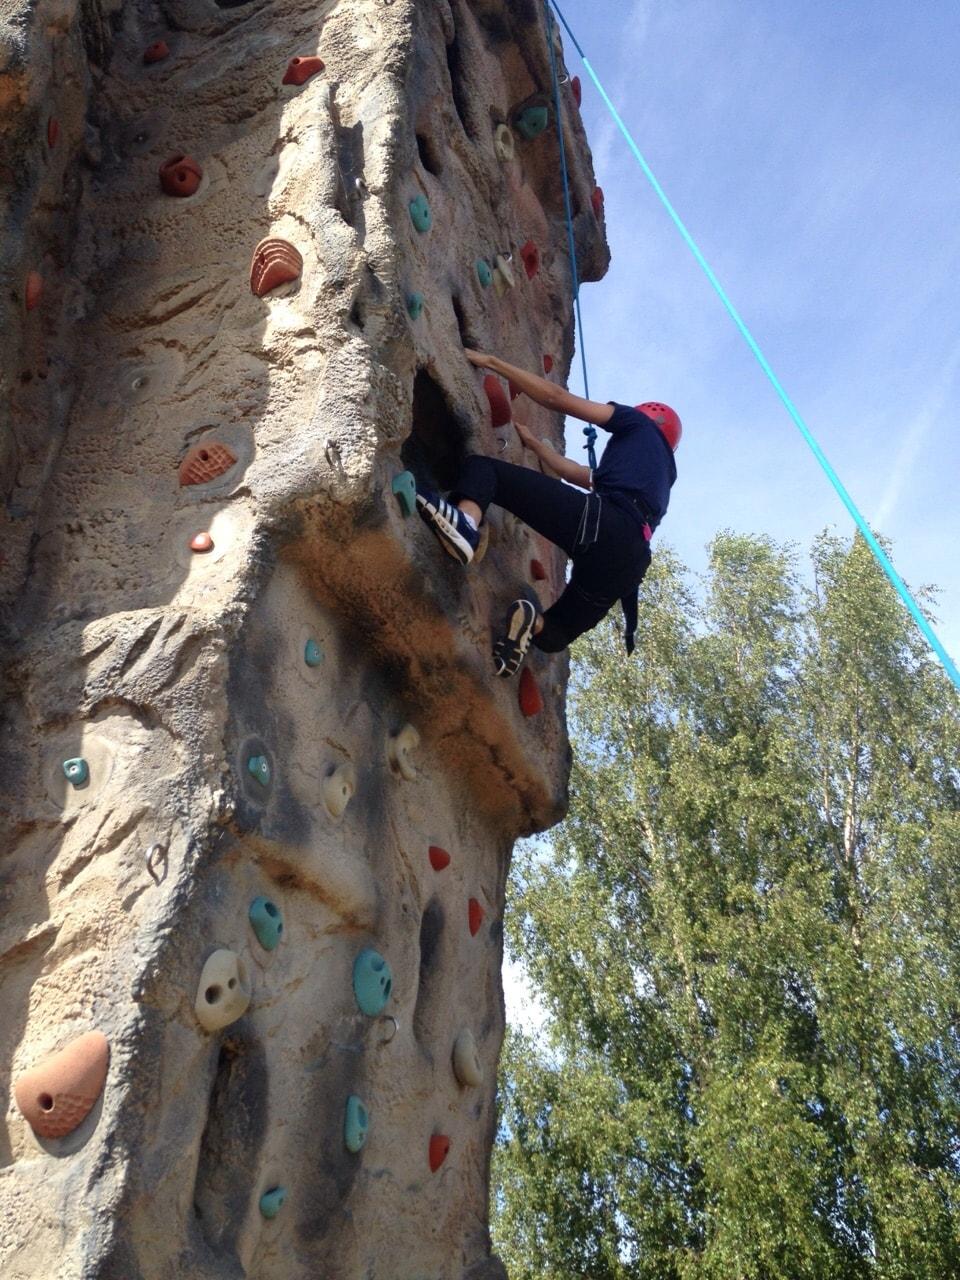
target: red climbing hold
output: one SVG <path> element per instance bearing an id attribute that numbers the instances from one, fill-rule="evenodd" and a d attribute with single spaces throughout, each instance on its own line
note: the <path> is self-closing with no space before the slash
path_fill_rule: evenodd
<path id="1" fill-rule="evenodd" d="M 58 1052 L 50 1055 L 18 1077 L 13 1088 L 18 1107 L 37 1135 L 46 1138 L 61 1138 L 73 1132 L 92 1111 L 103 1090 L 108 1070 L 110 1052 L 107 1038 L 100 1031 L 90 1031 L 78 1037 Z"/>
<path id="2" fill-rule="evenodd" d="M 193 447 L 184 457 L 179 468 L 179 482 L 181 486 L 187 486 L 207 483 L 228 471 L 237 461 L 236 455 L 226 446 L 217 442 L 207 442 Z"/>
<path id="3" fill-rule="evenodd" d="M 500 382 L 496 376 L 489 374 L 484 378 L 483 387 L 489 401 L 493 428 L 496 429 L 510 423 L 512 417 L 512 413 L 509 402 Z"/>
<path id="4" fill-rule="evenodd" d="M 260 298 L 280 285 L 298 279 L 301 274 L 303 266 L 302 256 L 295 246 L 284 240 L 276 237 L 267 237 L 259 242 L 254 251 L 250 272 L 250 283 L 252 292 Z"/>
<path id="5" fill-rule="evenodd" d="M 595 215 L 599 220 L 602 216 L 604 207 L 604 194 L 601 187 L 597 186 L 594 190 L 591 197 L 591 202 Z"/>
<path id="6" fill-rule="evenodd" d="M 531 578 L 535 581 L 545 581 L 548 575 L 543 563 L 537 559 L 532 559 L 530 563 L 530 570 Z"/>
<path id="7" fill-rule="evenodd" d="M 511 380 L 509 380 L 509 392 L 511 401 L 516 399 L 523 393 L 519 387 Z"/>
<path id="8" fill-rule="evenodd" d="M 58 140 L 60 131 L 59 121 L 54 117 L 49 117 L 47 125 L 47 137 L 48 147 L 52 149 L 56 144 Z"/>
<path id="9" fill-rule="evenodd" d="M 37 271 L 29 271 L 26 277 L 24 291 L 24 303 L 26 311 L 31 311 L 39 305 L 43 290 L 43 279 Z"/>
<path id="10" fill-rule="evenodd" d="M 159 171 L 161 187 L 166 194 L 178 197 L 188 197 L 193 195 L 198 189 L 203 176 L 203 171 L 197 162 L 187 155 L 177 154 L 163 164 Z"/>
<path id="11" fill-rule="evenodd" d="M 214 549 L 214 542 L 209 532 L 201 532 L 194 535 L 191 539 L 189 545 L 191 550 L 197 553 L 207 553 Z"/>
<path id="12" fill-rule="evenodd" d="M 435 871 L 442 871 L 450 864 L 451 856 L 448 852 L 440 847 L 431 845 L 429 848 L 429 858 L 431 865 Z"/>
<path id="13" fill-rule="evenodd" d="M 477 899 L 471 897 L 468 904 L 468 917 L 469 929 L 472 936 L 476 936 L 482 925 L 485 913 L 483 907 Z"/>
<path id="14" fill-rule="evenodd" d="M 169 47 L 166 42 L 162 40 L 158 40 L 145 49 L 143 55 L 143 63 L 147 65 L 157 63 L 167 58 L 170 52 Z"/>
<path id="15" fill-rule="evenodd" d="M 540 268 L 540 256 L 538 246 L 532 241 L 527 241 L 522 247 L 520 251 L 521 256 L 528 278 L 531 279 L 536 276 Z"/>
<path id="16" fill-rule="evenodd" d="M 554 360 L 551 354 L 544 354 L 543 359 L 543 368 L 545 374 L 549 374 L 552 370 L 554 366 Z"/>
<path id="17" fill-rule="evenodd" d="M 325 64 L 319 56 L 296 56 L 291 59 L 282 80 L 283 85 L 301 85 L 314 75 L 324 70 Z"/>
<path id="18" fill-rule="evenodd" d="M 524 717 L 531 717 L 540 713 L 543 709 L 543 701 L 539 688 L 531 670 L 526 666 L 521 673 L 518 692 L 519 705 Z"/>
<path id="19" fill-rule="evenodd" d="M 582 85 L 579 77 L 575 76 L 571 80 L 571 88 L 577 107 L 580 108 L 582 104 Z"/>
<path id="20" fill-rule="evenodd" d="M 445 1135 L 435 1134 L 430 1137 L 429 1150 L 429 1163 L 431 1172 L 436 1172 L 444 1162 L 450 1150 L 450 1139 Z"/>

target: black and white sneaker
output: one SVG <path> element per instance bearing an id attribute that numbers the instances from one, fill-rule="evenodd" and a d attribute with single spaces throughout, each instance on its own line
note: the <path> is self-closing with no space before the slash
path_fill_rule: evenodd
<path id="1" fill-rule="evenodd" d="M 509 607 L 503 634 L 494 642 L 493 651 L 496 674 L 506 678 L 516 674 L 528 649 L 533 636 L 537 615 L 537 610 L 534 604 L 526 599 L 518 599 Z"/>
<path id="2" fill-rule="evenodd" d="M 479 531 L 456 506 L 442 498 L 439 494 L 429 490 L 417 490 L 416 504 L 421 516 L 434 533 L 445 550 L 462 564 L 467 565 L 472 561 L 480 539 Z"/>

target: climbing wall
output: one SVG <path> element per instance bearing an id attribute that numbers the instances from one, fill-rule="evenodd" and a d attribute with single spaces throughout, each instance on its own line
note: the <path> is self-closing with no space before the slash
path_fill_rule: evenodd
<path id="1" fill-rule="evenodd" d="M 526 589 L 550 601 L 563 585 L 563 558 L 510 517 L 492 514 L 480 561 L 464 572 L 411 514 L 412 478 L 446 488 L 471 450 L 526 462 L 510 423 L 511 388 L 464 360 L 465 341 L 563 383 L 573 354 L 572 293 L 545 12 L 535 0 L 327 0 L 323 2 L 22 0 L 4 12 L 0 50 L 0 369 L 4 674 L 3 837 L 0 843 L 0 1057 L 8 1102 L 0 1137 L 0 1274 L 11 1280 L 234 1280 L 452 1280 L 502 1277 L 487 1236 L 488 1174 L 503 1016 L 500 976 L 504 883 L 513 840 L 555 822 L 564 810 L 568 755 L 563 706 L 567 659 L 533 654 L 519 682 L 492 677 L 490 637 L 509 601 Z M 596 280 L 607 267 L 600 196 L 557 40 L 580 275 Z M 557 417 L 521 401 L 533 429 L 562 446 Z"/>

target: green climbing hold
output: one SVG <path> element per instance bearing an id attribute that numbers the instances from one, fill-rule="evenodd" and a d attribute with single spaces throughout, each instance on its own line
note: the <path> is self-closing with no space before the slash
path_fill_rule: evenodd
<path id="1" fill-rule="evenodd" d="M 376 1017 L 381 1013 L 389 999 L 392 987 L 392 976 L 389 964 L 379 953 L 369 947 L 357 954 L 353 971 L 353 984 L 355 996 L 358 1006 L 367 1016 Z"/>
<path id="2" fill-rule="evenodd" d="M 86 760 L 82 758 L 73 758 L 64 761 L 62 766 L 64 775 L 75 788 L 81 786 L 89 780 L 89 768 Z"/>
<path id="3" fill-rule="evenodd" d="M 355 1153 L 360 1151 L 366 1142 L 369 1125 L 369 1118 L 368 1113 L 360 1098 L 352 1094 L 347 1100 L 344 1127 L 344 1138 L 347 1149 L 351 1152 Z"/>
<path id="4" fill-rule="evenodd" d="M 425 304 L 425 300 L 423 294 L 415 292 L 408 295 L 407 300 L 407 309 L 411 319 L 416 320 L 420 318 L 423 312 Z"/>
<path id="5" fill-rule="evenodd" d="M 483 259 L 476 260 L 476 271 L 478 279 L 483 287 L 488 287 L 492 281 L 492 272 L 489 263 Z"/>
<path id="6" fill-rule="evenodd" d="M 324 660 L 324 651 L 318 642 L 315 639 L 311 638 L 306 641 L 304 652 L 304 661 L 306 665 L 312 668 L 320 667 Z"/>
<path id="7" fill-rule="evenodd" d="M 409 212 L 415 228 L 421 233 L 429 231 L 432 225 L 432 217 L 428 202 L 425 196 L 421 194 L 409 203 Z"/>
<path id="8" fill-rule="evenodd" d="M 262 755 L 250 757 L 247 764 L 248 772 L 264 787 L 268 786 L 271 778 L 271 772 L 269 763 L 266 757 Z"/>
<path id="9" fill-rule="evenodd" d="M 283 922 L 281 910 L 271 901 L 262 896 L 257 898 L 251 903 L 248 914 L 251 925 L 260 944 L 266 951 L 272 951 L 278 946 L 283 932 Z"/>
<path id="10" fill-rule="evenodd" d="M 278 1186 L 267 1191 L 261 1196 L 259 1204 L 261 1215 L 267 1219 L 274 1219 L 279 1213 L 287 1196 L 286 1188 Z"/>
<path id="11" fill-rule="evenodd" d="M 515 120 L 515 126 L 525 140 L 532 140 L 545 130 L 549 121 L 549 112 L 547 107 L 542 105 L 533 105 L 525 108 L 518 114 Z"/>
<path id="12" fill-rule="evenodd" d="M 416 510 L 416 481 L 411 471 L 404 471 L 395 477 L 392 483 L 392 492 L 396 495 L 402 512 L 405 518 L 414 514 Z"/>

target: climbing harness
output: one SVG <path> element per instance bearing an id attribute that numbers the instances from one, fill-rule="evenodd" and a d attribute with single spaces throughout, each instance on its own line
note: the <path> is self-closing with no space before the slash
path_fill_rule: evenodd
<path id="1" fill-rule="evenodd" d="M 548 24 L 548 41 L 553 69 L 554 91 L 563 178 L 574 275 L 578 325 L 580 317 L 574 247 L 565 155 L 560 118 L 551 6 L 556 12 L 607 108 L 660 201 L 712 286 L 798 429 L 887 577 L 956 688 L 960 691 L 960 671 L 902 579 L 767 360 L 760 347 L 661 186 L 609 96 L 555 0 L 543 0 L 550 16 Z M 583 347 L 581 326 L 581 352 Z"/>

